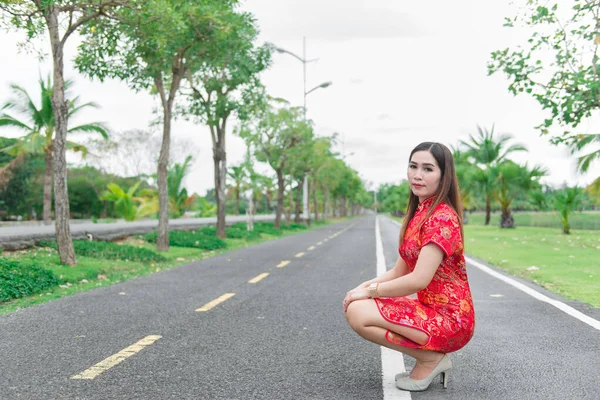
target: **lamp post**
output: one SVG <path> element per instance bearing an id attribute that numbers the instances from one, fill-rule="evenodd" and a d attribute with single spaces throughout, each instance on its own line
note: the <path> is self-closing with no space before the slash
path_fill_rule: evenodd
<path id="1" fill-rule="evenodd" d="M 311 62 L 319 60 L 317 59 L 306 60 L 306 37 L 303 37 L 303 56 L 301 57 L 285 49 L 277 47 L 273 48 L 279 53 L 285 53 L 290 55 L 302 62 L 303 66 L 303 107 L 304 119 L 306 122 L 306 112 L 307 114 L 306 99 L 307 95 L 320 88 L 328 88 L 333 83 L 330 81 L 324 82 L 307 91 L 306 88 L 306 64 Z M 308 223 L 310 222 L 310 214 L 308 211 L 308 178 L 307 174 L 304 178 L 303 189 L 303 204 L 302 219 Z"/>

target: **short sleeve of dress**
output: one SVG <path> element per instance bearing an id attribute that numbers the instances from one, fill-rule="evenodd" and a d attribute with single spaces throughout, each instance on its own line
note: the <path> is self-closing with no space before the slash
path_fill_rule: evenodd
<path id="1" fill-rule="evenodd" d="M 434 243 L 442 249 L 446 256 L 450 256 L 455 253 L 462 241 L 460 231 L 460 227 L 457 216 L 451 208 L 446 206 L 435 211 L 425 222 L 422 227 L 421 246 L 422 247 L 430 243 Z"/>

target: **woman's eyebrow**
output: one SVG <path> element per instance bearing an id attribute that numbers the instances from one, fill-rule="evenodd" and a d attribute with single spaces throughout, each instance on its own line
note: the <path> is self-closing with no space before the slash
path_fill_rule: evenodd
<path id="1" fill-rule="evenodd" d="M 431 163 L 425 163 L 421 164 L 424 166 L 428 166 L 435 167 L 435 165 Z M 417 162 L 411 161 L 408 163 L 411 164 L 420 165 Z"/>

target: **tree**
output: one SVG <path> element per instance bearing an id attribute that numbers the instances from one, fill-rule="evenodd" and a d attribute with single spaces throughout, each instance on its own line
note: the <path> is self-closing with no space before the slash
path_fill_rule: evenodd
<path id="1" fill-rule="evenodd" d="M 14 127 L 28 132 L 19 141 L 0 150 L 14 155 L 27 154 L 44 154 L 46 166 L 44 174 L 43 207 L 43 220 L 46 225 L 51 224 L 52 158 L 55 127 L 55 118 L 52 105 L 53 87 L 49 76 L 46 82 L 39 78 L 40 92 L 40 105 L 39 109 L 25 89 L 15 84 L 10 85 L 14 98 L 3 105 L 2 110 L 15 110 L 30 121 L 24 122 L 5 112 L 0 115 L 0 126 Z M 103 123 L 94 122 L 67 129 L 68 133 L 94 132 L 100 134 L 104 140 L 108 139 L 108 129 Z M 68 102 L 68 118 L 72 118 L 85 108 L 91 107 L 98 108 L 98 104 L 90 103 L 80 104 L 78 96 Z M 70 141 L 66 141 L 66 149 L 87 153 L 85 145 Z M 72 87 L 72 82 L 67 80 L 65 84 L 65 91 Z"/>
<path id="2" fill-rule="evenodd" d="M 69 265 L 75 265 L 76 261 L 69 224 L 69 206 L 67 180 L 66 151 L 67 147 L 68 101 L 65 101 L 64 62 L 64 47 L 68 39 L 82 27 L 91 22 L 111 16 L 115 10 L 127 6 L 130 1 L 126 0 L 99 0 L 92 2 L 88 0 L 22 0 L 0 3 L 0 26 L 9 26 L 17 30 L 25 31 L 29 39 L 38 36 L 47 30 L 49 35 L 53 62 L 53 78 L 54 88 L 51 99 L 55 120 L 55 137 L 53 145 L 55 214 L 55 229 L 58 249 L 61 263 Z"/>
<path id="3" fill-rule="evenodd" d="M 275 222 L 275 227 L 280 227 L 283 210 L 285 183 L 284 171 L 290 161 L 290 150 L 308 140 L 312 137 L 312 130 L 309 124 L 304 120 L 302 108 L 283 106 L 277 109 L 270 105 L 254 119 L 244 122 L 235 132 L 246 141 L 247 146 L 252 147 L 255 158 L 259 161 L 267 163 L 275 171 L 277 178 L 277 206 Z"/>
<path id="4" fill-rule="evenodd" d="M 498 201 L 502 212 L 500 224 L 500 228 L 514 228 L 514 221 L 510 209 L 512 201 L 521 193 L 526 193 L 539 185 L 537 180 L 547 174 L 546 170 L 539 166 L 529 169 L 527 165 L 523 166 L 517 164 L 509 160 L 507 160 L 499 164 L 494 165 L 490 169 L 491 174 L 495 177 L 495 182 L 496 189 L 493 193 L 494 198 Z"/>
<path id="5" fill-rule="evenodd" d="M 186 188 L 182 187 L 183 180 L 187 174 L 192 160 L 192 156 L 188 156 L 185 160 L 183 164 L 174 163 L 173 167 L 168 170 L 168 191 L 170 199 L 170 203 L 171 215 L 174 217 L 179 217 L 183 215 L 186 209 L 186 202 L 188 198 L 188 193 Z"/>
<path id="6" fill-rule="evenodd" d="M 191 91 L 188 96 L 191 112 L 196 115 L 198 121 L 208 125 L 213 145 L 214 179 L 217 204 L 217 236 L 225 239 L 225 219 L 227 162 L 226 157 L 226 141 L 227 123 L 230 117 L 235 116 L 242 121 L 247 119 L 264 101 L 264 92 L 258 75 L 269 66 L 271 49 L 267 46 L 255 47 L 253 43 L 258 33 L 252 16 L 247 13 L 230 13 L 228 17 L 228 36 L 219 44 L 218 55 L 210 59 L 205 59 L 199 70 L 195 73 L 191 71 L 186 75 Z"/>
<path id="7" fill-rule="evenodd" d="M 241 193 L 244 189 L 244 182 L 247 176 L 245 170 L 244 165 L 240 165 L 236 166 L 232 166 L 230 171 L 226 173 L 233 181 L 233 189 L 236 202 L 236 215 L 239 215 L 240 203 L 240 197 Z"/>
<path id="8" fill-rule="evenodd" d="M 554 206 L 557 212 L 562 225 L 564 234 L 570 234 L 569 214 L 579 206 L 581 202 L 582 193 L 580 189 L 576 187 L 571 188 L 567 187 L 554 193 Z"/>
<path id="9" fill-rule="evenodd" d="M 171 136 L 171 124 L 175 111 L 175 102 L 183 79 L 189 73 L 194 73 L 206 59 L 217 55 L 221 44 L 230 34 L 230 20 L 236 1 L 221 1 L 217 0 L 198 2 L 179 0 L 152 0 L 136 3 L 136 8 L 120 8 L 118 18 L 103 21 L 85 30 L 85 40 L 76 59 L 76 66 L 83 74 L 103 80 L 108 77 L 126 80 L 134 90 L 151 89 L 157 93 L 161 101 L 163 133 L 157 168 L 158 194 L 160 207 L 157 243 L 157 250 L 167 251 L 169 247 L 168 231 L 169 199 L 167 179 Z"/>
<path id="10" fill-rule="evenodd" d="M 514 95 L 524 92 L 534 97 L 544 110 L 548 110 L 550 116 L 536 127 L 544 135 L 549 134 L 552 127 L 557 124 L 563 132 L 550 138 L 553 143 L 566 142 L 575 151 L 587 146 L 593 141 L 598 141 L 598 133 L 593 135 L 577 133 L 578 126 L 600 108 L 600 70 L 598 52 L 600 41 L 599 23 L 600 1 L 573 1 L 566 4 L 562 1 L 529 0 L 518 15 L 505 18 L 505 27 L 525 26 L 534 31 L 528 40 L 512 50 L 508 48 L 493 52 L 488 67 L 489 75 L 502 71 L 508 78 L 510 82 L 508 89 Z M 584 171 L 592 160 L 600 158 L 600 151 L 591 153 L 585 162 L 580 162 L 579 167 Z"/>
<path id="11" fill-rule="evenodd" d="M 491 202 L 494 191 L 494 181 L 491 168 L 506 160 L 509 154 L 518 151 L 527 151 L 525 147 L 519 144 L 507 144 L 512 139 L 511 135 L 505 134 L 499 135 L 496 139 L 494 136 L 494 125 L 490 130 L 477 126 L 478 136 L 469 135 L 469 141 L 461 141 L 460 144 L 466 147 L 466 151 L 468 155 L 481 170 L 472 174 L 473 180 L 477 183 L 485 195 L 486 205 L 486 210 L 485 225 L 489 225 L 491 214 Z"/>

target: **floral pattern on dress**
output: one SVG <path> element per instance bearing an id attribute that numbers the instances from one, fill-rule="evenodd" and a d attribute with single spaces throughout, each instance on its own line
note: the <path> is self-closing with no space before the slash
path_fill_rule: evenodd
<path id="1" fill-rule="evenodd" d="M 408 224 L 403 243 L 399 250 L 399 254 L 407 264 L 411 272 L 414 270 L 421 250 L 426 244 L 433 243 L 440 247 L 445 255 L 433 278 L 427 287 L 417 293 L 417 299 L 406 297 L 384 298 L 375 299 L 381 314 L 386 321 L 423 331 L 429 335 L 429 341 L 423 345 L 411 341 L 391 331 L 386 332 L 386 339 L 391 343 L 406 347 L 450 353 L 458 350 L 467 344 L 473 336 L 475 324 L 475 318 L 472 298 L 467 276 L 463 240 L 460 231 L 460 225 L 456 212 L 446 203 L 439 204 L 430 217 L 424 220 L 429 209 L 434 201 L 434 197 L 430 197 L 419 204 L 414 216 Z"/>

